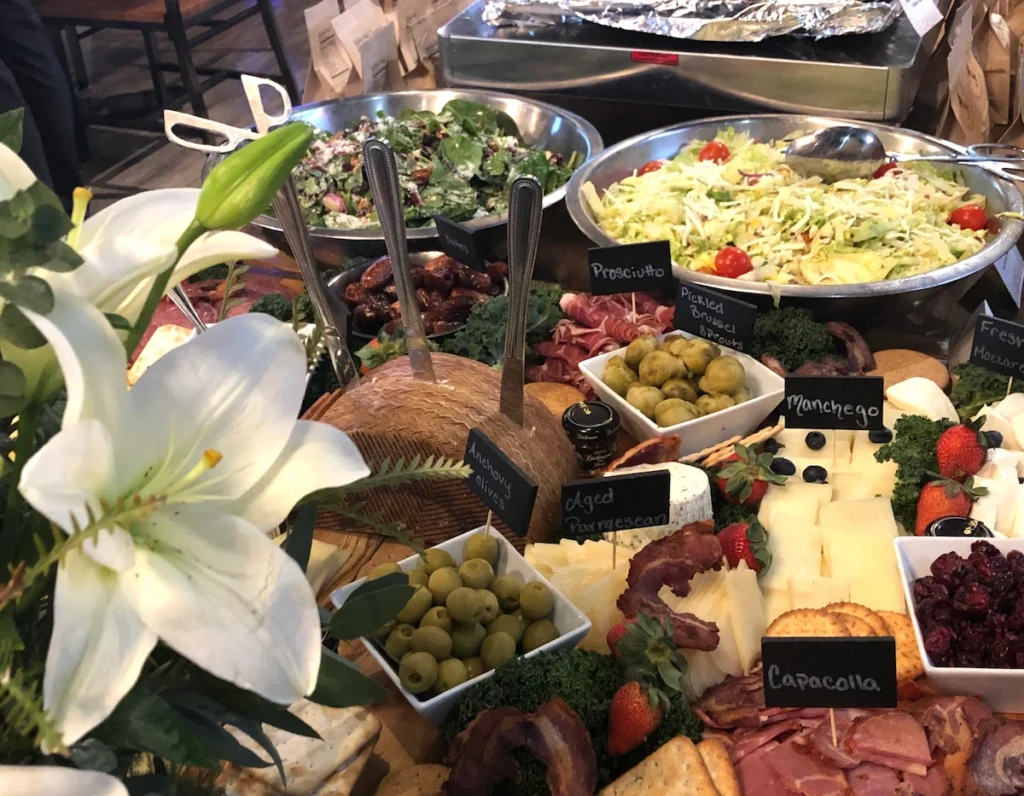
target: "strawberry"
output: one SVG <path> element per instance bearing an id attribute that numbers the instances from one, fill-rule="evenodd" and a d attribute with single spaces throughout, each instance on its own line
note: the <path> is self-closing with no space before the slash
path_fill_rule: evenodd
<path id="1" fill-rule="evenodd" d="M 734 504 L 740 503 L 755 508 L 764 496 L 769 484 L 785 484 L 785 476 L 776 473 L 770 469 L 773 457 L 771 453 L 764 453 L 759 456 L 752 448 L 737 444 L 733 455 L 728 458 L 718 472 L 716 480 L 718 489 L 727 501 Z"/>
<path id="2" fill-rule="evenodd" d="M 609 630 L 606 639 L 612 656 L 618 657 L 617 644 L 620 639 L 628 633 L 628 626 L 635 623 L 636 619 L 625 619 L 623 622 L 615 625 Z"/>
<path id="3" fill-rule="evenodd" d="M 660 691 L 643 686 L 640 682 L 633 680 L 622 685 L 612 698 L 609 709 L 609 717 L 607 750 L 610 755 L 619 756 L 626 754 L 642 744 L 657 727 L 662 718 L 667 700 Z"/>
<path id="4" fill-rule="evenodd" d="M 915 535 L 923 536 L 927 527 L 935 520 L 953 516 L 969 516 L 973 500 L 987 493 L 985 487 L 974 487 L 972 478 L 968 477 L 963 485 L 951 479 L 941 479 L 929 482 L 922 487 L 917 501 L 916 512 Z"/>
<path id="5" fill-rule="evenodd" d="M 937 441 L 936 450 L 939 475 L 958 481 L 963 481 L 965 477 L 976 474 L 983 466 L 986 456 L 986 444 L 979 431 L 982 420 L 978 420 L 956 425 L 944 431 Z"/>
<path id="6" fill-rule="evenodd" d="M 755 572 L 759 574 L 771 565 L 771 553 L 767 546 L 768 536 L 764 528 L 755 518 L 751 522 L 739 522 L 728 525 L 719 532 L 717 536 L 727 562 L 731 568 L 737 567 L 742 560 Z"/>

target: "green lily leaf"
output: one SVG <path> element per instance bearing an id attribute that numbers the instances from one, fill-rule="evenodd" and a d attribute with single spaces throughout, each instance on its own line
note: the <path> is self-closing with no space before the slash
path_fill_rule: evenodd
<path id="1" fill-rule="evenodd" d="M 284 543 L 284 549 L 298 564 L 304 572 L 307 567 L 312 545 L 314 528 L 317 512 L 316 505 L 304 505 L 297 510 L 293 524 Z"/>
<path id="2" fill-rule="evenodd" d="M 74 744 L 69 750 L 71 759 L 75 766 L 81 769 L 111 773 L 117 768 L 117 757 L 114 751 L 106 744 L 94 738 L 85 738 Z"/>
<path id="3" fill-rule="evenodd" d="M 330 622 L 329 631 L 333 637 L 343 640 L 349 640 L 371 634 L 395 617 L 411 598 L 415 590 L 408 582 L 408 577 L 403 573 L 394 573 L 372 581 L 368 581 L 353 592 L 335 613 Z"/>
<path id="4" fill-rule="evenodd" d="M 105 317 L 113 329 L 123 331 L 128 331 L 132 329 L 132 325 L 125 317 L 112 313 L 104 313 Z"/>
<path id="5" fill-rule="evenodd" d="M 313 703 L 339 708 L 371 704 L 386 699 L 388 692 L 384 687 L 361 672 L 355 664 L 342 658 L 330 650 L 323 649 L 317 684 L 313 694 L 308 697 Z"/>
<path id="6" fill-rule="evenodd" d="M 222 705 L 244 716 L 248 716 L 257 721 L 303 737 L 319 738 L 317 731 L 282 705 L 274 703 L 250 691 L 241 688 L 198 669 L 194 669 L 189 681 L 202 693 L 215 699 Z"/>

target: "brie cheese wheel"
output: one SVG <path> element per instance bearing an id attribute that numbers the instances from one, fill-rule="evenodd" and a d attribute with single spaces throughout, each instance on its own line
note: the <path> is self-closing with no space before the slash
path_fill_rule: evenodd
<path id="1" fill-rule="evenodd" d="M 1011 393 L 996 404 L 994 408 L 998 411 L 1005 417 L 1011 420 L 1017 415 L 1024 413 L 1024 393 Z"/>
<path id="2" fill-rule="evenodd" d="M 948 397 L 935 382 L 923 377 L 912 377 L 892 386 L 885 391 L 885 397 L 898 408 L 907 413 L 922 415 L 933 420 L 947 419 L 953 422 L 960 422 L 955 408 Z"/>

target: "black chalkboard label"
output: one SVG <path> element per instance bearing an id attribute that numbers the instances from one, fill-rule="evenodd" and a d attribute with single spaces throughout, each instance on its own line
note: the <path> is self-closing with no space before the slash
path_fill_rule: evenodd
<path id="1" fill-rule="evenodd" d="M 988 316 L 979 316 L 976 321 L 974 336 L 969 360 L 975 364 L 1006 376 L 1018 378 L 1024 377 L 1024 325 Z"/>
<path id="2" fill-rule="evenodd" d="M 583 538 L 608 532 L 664 525 L 669 525 L 669 505 L 670 474 L 666 469 L 647 472 L 581 480 L 563 484 L 561 492 L 562 510 L 562 535 L 567 538 Z"/>
<path id="3" fill-rule="evenodd" d="M 438 232 L 441 248 L 444 253 L 455 260 L 478 270 L 486 269 L 486 263 L 477 246 L 473 232 L 465 227 L 441 215 L 435 215 L 434 219 Z"/>
<path id="4" fill-rule="evenodd" d="M 673 280 L 670 245 L 667 240 L 588 249 L 588 255 L 591 293 L 597 295 L 643 291 L 671 292 Z"/>
<path id="5" fill-rule="evenodd" d="M 895 639 L 890 637 L 824 638 L 763 638 L 761 644 L 765 703 L 768 708 L 802 707 L 813 708 L 892 708 L 897 706 L 897 691 Z"/>
<path id="6" fill-rule="evenodd" d="M 677 294 L 675 314 L 675 328 L 741 352 L 753 333 L 757 310 L 754 305 L 690 283 L 680 282 Z"/>
<path id="7" fill-rule="evenodd" d="M 496 446 L 480 429 L 474 428 L 469 433 L 463 461 L 472 469 L 467 483 L 471 491 L 515 533 L 521 537 L 527 534 L 538 489 L 537 483 Z"/>
<path id="8" fill-rule="evenodd" d="M 883 379 L 879 377 L 859 376 L 787 376 L 785 380 L 785 397 L 782 410 L 787 428 L 867 430 L 877 430 L 883 428 L 882 408 L 884 399 Z"/>

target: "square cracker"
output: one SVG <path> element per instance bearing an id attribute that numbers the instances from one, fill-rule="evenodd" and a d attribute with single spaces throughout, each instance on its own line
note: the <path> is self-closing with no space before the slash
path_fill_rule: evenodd
<path id="1" fill-rule="evenodd" d="M 839 617 L 819 609 L 794 609 L 781 614 L 772 622 L 764 633 L 765 637 L 849 637 L 851 633 Z"/>
<path id="2" fill-rule="evenodd" d="M 877 611 L 888 627 L 889 633 L 896 639 L 896 665 L 898 682 L 916 679 L 924 674 L 923 662 L 920 656 L 912 621 L 906 614 L 888 611 Z"/>
<path id="3" fill-rule="evenodd" d="M 722 796 L 743 796 L 739 781 L 724 744 L 719 739 L 706 739 L 697 745 L 697 749 L 711 777 L 718 792 Z"/>
<path id="4" fill-rule="evenodd" d="M 863 620 L 869 624 L 873 630 L 876 636 L 884 636 L 890 634 L 884 619 L 876 612 L 865 606 L 856 603 L 846 602 L 837 602 L 825 606 L 825 610 L 831 612 L 838 612 L 853 615 Z"/>

